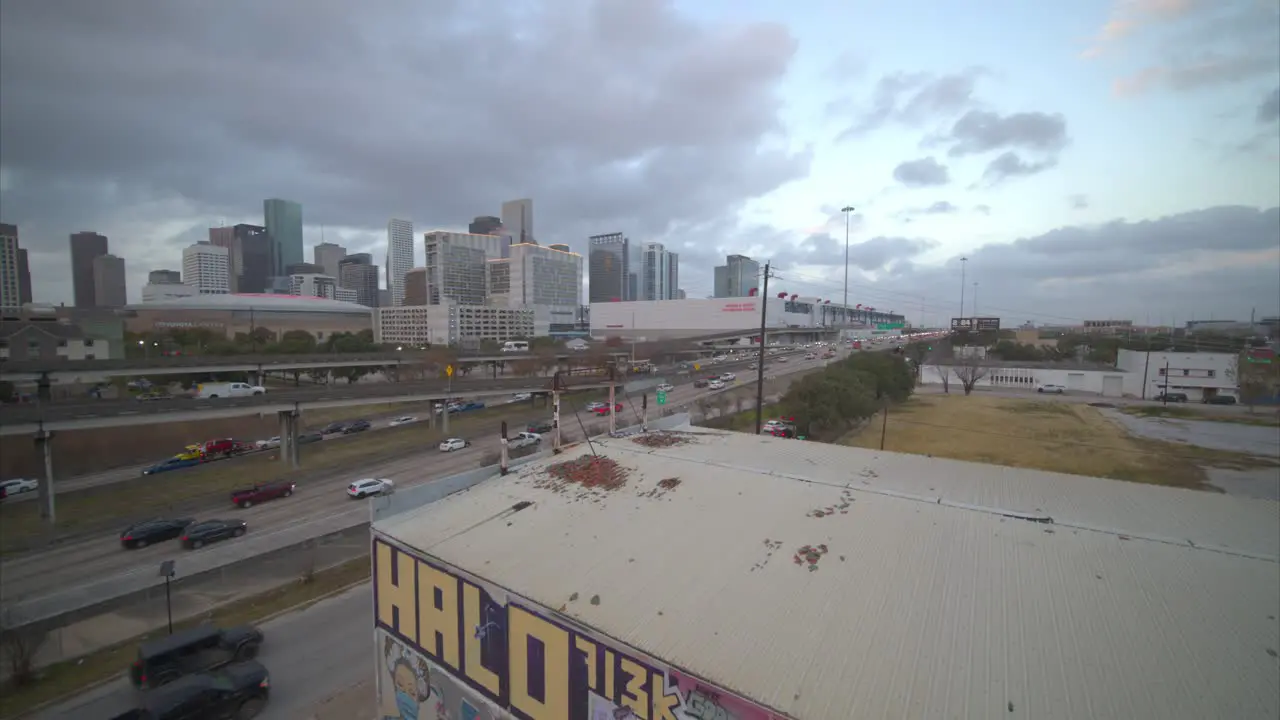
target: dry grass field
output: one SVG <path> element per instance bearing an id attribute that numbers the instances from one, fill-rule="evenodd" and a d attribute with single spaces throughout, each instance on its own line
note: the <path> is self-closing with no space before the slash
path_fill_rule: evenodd
<path id="1" fill-rule="evenodd" d="M 884 449 L 969 461 L 1195 489 L 1209 489 L 1202 467 L 1255 467 L 1259 461 L 1245 455 L 1135 438 L 1087 404 L 1047 401 L 1033 401 L 953 394 L 913 398 L 904 405 L 890 408 Z M 866 448 L 879 448 L 882 421 L 877 417 L 862 430 L 843 439 L 844 444 Z"/>

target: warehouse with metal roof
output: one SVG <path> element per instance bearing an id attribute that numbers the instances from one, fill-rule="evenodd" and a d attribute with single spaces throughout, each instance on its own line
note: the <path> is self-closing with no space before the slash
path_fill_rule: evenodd
<path id="1" fill-rule="evenodd" d="M 685 427 L 585 444 L 373 524 L 378 650 L 395 647 L 417 660 L 444 695 L 493 716 L 663 718 L 941 718 L 1134 719 L 1275 718 L 1280 714 L 1280 505 L 1272 501 Z M 396 692 L 391 672 L 379 674 L 379 693 Z"/>

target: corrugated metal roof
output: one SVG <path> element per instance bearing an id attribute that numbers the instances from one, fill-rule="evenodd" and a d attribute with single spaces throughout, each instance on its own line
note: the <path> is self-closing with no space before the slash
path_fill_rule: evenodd
<path id="1" fill-rule="evenodd" d="M 620 438 L 596 443 L 597 451 L 621 463 L 631 474 L 626 486 L 609 492 L 566 492 L 536 487 L 543 462 L 377 525 L 379 530 L 421 551 L 563 613 L 664 661 L 796 718 L 1185 718 L 1275 718 L 1279 712 L 1280 505 L 1269 501 L 735 434 L 704 433 L 691 444 L 654 450 Z M 822 545 L 828 549 L 814 572 L 793 560 L 797 548 Z M 535 504 L 497 524 L 483 522 L 521 499 Z M 601 596 L 599 605 L 567 601 L 575 593 Z M 678 487 L 651 495 L 663 478 L 679 478 Z M 559 462 L 588 452 L 580 446 L 555 459 Z M 1051 515 L 1053 524 L 1016 519 Z"/>

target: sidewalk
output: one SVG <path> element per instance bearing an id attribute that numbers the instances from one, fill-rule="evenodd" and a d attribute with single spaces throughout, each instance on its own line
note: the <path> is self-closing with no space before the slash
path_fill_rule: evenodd
<path id="1" fill-rule="evenodd" d="M 376 706 L 374 680 L 368 679 L 335 694 L 318 705 L 303 720 L 360 720 L 374 717 Z"/>

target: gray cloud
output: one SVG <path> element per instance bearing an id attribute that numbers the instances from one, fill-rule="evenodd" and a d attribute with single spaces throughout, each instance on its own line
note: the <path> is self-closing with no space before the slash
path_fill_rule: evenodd
<path id="1" fill-rule="evenodd" d="M 945 185 L 950 181 L 948 168 L 931 156 L 901 163 L 894 170 L 893 175 L 896 180 L 909 187 L 925 187 Z"/>
<path id="2" fill-rule="evenodd" d="M 974 211 L 988 216 L 992 213 L 992 208 L 988 205 L 984 204 L 980 204 L 973 207 Z"/>
<path id="3" fill-rule="evenodd" d="M 1025 161 L 1016 153 L 1012 151 L 1006 151 L 987 164 L 982 179 L 989 187 L 1011 179 L 1038 174 L 1055 166 L 1057 161 L 1053 158 L 1039 161 Z"/>
<path id="4" fill-rule="evenodd" d="M 959 207 L 948 201 L 937 201 L 928 206 L 907 208 L 896 213 L 895 216 L 899 219 L 905 222 L 912 222 L 913 218 L 922 216 L 955 214 L 962 211 Z"/>
<path id="5" fill-rule="evenodd" d="M 1267 124 L 1280 121 L 1280 87 L 1277 87 L 1267 95 L 1257 109 L 1257 122 Z"/>
<path id="6" fill-rule="evenodd" d="M 1002 149 L 1021 149 L 1052 153 L 1059 151 L 1067 144 L 1066 121 L 1062 115 L 1037 112 L 1016 113 L 1004 116 L 989 111 L 973 110 L 965 114 L 953 125 L 948 139 L 954 143 L 948 153 L 954 157 L 987 152 Z"/>
<path id="7" fill-rule="evenodd" d="M 870 102 L 858 115 L 857 119 L 837 136 L 838 141 L 859 137 L 890 123 L 913 125 L 935 118 L 947 117 L 977 104 L 974 95 L 977 81 L 987 73 L 985 69 L 975 67 L 953 74 L 937 76 L 926 73 L 896 73 L 884 76 L 878 81 Z M 832 104 L 833 111 L 844 110 L 849 103 L 842 101 Z"/>
<path id="8" fill-rule="evenodd" d="M 1072 194 L 1068 199 L 1071 208 L 1077 210 L 1089 208 L 1089 198 L 1083 194 Z"/>
<path id="9" fill-rule="evenodd" d="M 1069 226 L 1009 243 L 990 243 L 967 252 L 967 280 L 981 282 L 979 312 L 1017 321 L 1066 322 L 1105 317 L 1157 322 L 1209 317 L 1246 319 L 1254 308 L 1260 316 L 1280 314 L 1280 208 L 1265 209 L 1223 206 L 1136 222 L 1118 220 L 1095 226 Z M 855 302 L 880 306 L 920 307 L 937 320 L 958 313 L 960 278 L 958 255 L 942 267 L 897 262 L 871 280 L 859 279 Z"/>
<path id="10" fill-rule="evenodd" d="M 881 236 L 849 244 L 849 266 L 868 271 L 881 270 L 898 261 L 908 260 L 936 247 L 938 242 L 929 239 Z M 845 244 L 843 238 L 837 238 L 830 234 L 821 233 L 808 236 L 800 245 L 795 253 L 788 252 L 780 261 L 780 267 L 786 268 L 802 265 L 837 265 L 843 268 L 845 255 Z"/>
<path id="11" fill-rule="evenodd" d="M 456 0 L 372 0 L 355 12 L 338 0 L 238 0 L 209 4 L 137 0 L 4 3 L 0 11 L 0 146 L 4 146 L 4 221 L 20 224 L 24 245 L 42 253 L 65 253 L 68 233 L 89 227 L 108 234 L 136 284 L 149 263 L 174 265 L 181 247 L 177 237 L 192 223 L 255 221 L 266 196 L 302 201 L 311 243 L 317 226 L 354 228 L 352 242 L 378 242 L 388 216 L 408 215 L 419 228 L 464 225 L 473 215 L 491 213 L 506 197 L 535 197 L 540 239 L 578 244 L 590 233 L 618 229 L 637 237 L 682 245 L 681 228 L 717 226 L 722 237 L 736 233 L 734 217 L 744 202 L 807 174 L 811 153 L 759 149 L 782 132 L 777 89 L 796 50 L 796 40 L 779 24 L 746 24 L 729 30 L 705 29 L 683 20 L 667 3 L 612 0 L 483 8 Z M 67 298 L 60 271 L 36 278 L 39 299 Z"/>

